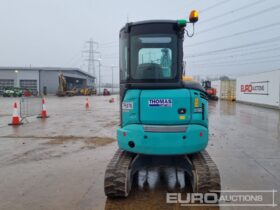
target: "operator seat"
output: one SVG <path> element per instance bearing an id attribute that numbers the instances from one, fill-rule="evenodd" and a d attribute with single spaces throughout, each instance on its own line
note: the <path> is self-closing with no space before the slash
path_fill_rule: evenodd
<path id="1" fill-rule="evenodd" d="M 143 79 L 159 79 L 163 78 L 163 74 L 162 69 L 160 65 L 155 63 L 148 63 L 144 64 L 140 64 L 137 68 L 136 74 L 136 78 Z"/>

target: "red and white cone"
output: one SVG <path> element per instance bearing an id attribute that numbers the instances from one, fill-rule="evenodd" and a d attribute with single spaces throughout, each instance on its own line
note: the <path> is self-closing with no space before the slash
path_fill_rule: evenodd
<path id="1" fill-rule="evenodd" d="M 89 107 L 89 101 L 87 97 L 85 103 L 85 107 L 88 111 Z"/>
<path id="2" fill-rule="evenodd" d="M 45 100 L 43 97 L 42 102 L 42 106 L 41 117 L 43 118 L 47 118 L 48 116 L 47 117 L 47 112 Z"/>
<path id="3" fill-rule="evenodd" d="M 13 106 L 13 110 L 12 123 L 8 125 L 10 125 L 17 126 L 22 124 L 20 121 L 20 116 L 19 118 L 17 107 L 17 103 L 15 102 Z"/>
<path id="4" fill-rule="evenodd" d="M 47 115 L 46 102 L 44 98 L 42 100 L 42 106 L 41 115 L 40 115 L 36 118 L 40 118 L 44 119 L 50 117 Z"/>

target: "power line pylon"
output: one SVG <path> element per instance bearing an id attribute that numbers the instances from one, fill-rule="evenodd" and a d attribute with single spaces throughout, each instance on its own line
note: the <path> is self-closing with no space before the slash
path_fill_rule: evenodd
<path id="1" fill-rule="evenodd" d="M 84 52 L 88 54 L 86 61 L 88 61 L 88 73 L 92 74 L 95 78 L 95 54 L 99 54 L 101 53 L 95 50 L 97 49 L 99 45 L 98 42 L 93 41 L 93 39 L 91 39 L 85 43 L 89 44 L 88 45 L 88 50 L 84 51 Z"/>

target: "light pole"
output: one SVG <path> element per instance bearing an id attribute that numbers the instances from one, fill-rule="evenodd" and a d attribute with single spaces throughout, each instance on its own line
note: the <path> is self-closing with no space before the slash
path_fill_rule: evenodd
<path id="1" fill-rule="evenodd" d="M 14 86 L 17 87 L 19 87 L 18 76 L 18 70 L 13 71 L 15 72 L 16 77 Z"/>
<path id="2" fill-rule="evenodd" d="M 113 95 L 113 74 L 114 66 L 111 66 L 112 70 L 112 90 L 111 91 Z"/>
<path id="3" fill-rule="evenodd" d="M 102 59 L 100 58 L 96 60 L 99 62 L 99 91 L 98 91 L 100 95 L 101 91 L 101 63 Z"/>
<path id="4" fill-rule="evenodd" d="M 113 84 L 114 80 L 114 75 L 113 77 L 114 72 L 114 68 L 117 68 L 119 66 L 113 66 L 112 64 L 111 68 L 112 72 L 112 91 L 111 89 L 113 95 L 113 88 L 114 82 Z"/>

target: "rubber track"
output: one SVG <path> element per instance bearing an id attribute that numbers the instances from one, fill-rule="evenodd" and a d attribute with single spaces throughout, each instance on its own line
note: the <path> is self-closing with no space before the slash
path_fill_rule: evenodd
<path id="1" fill-rule="evenodd" d="M 191 156 L 192 161 L 195 172 L 196 178 L 195 188 L 194 191 L 197 192 L 202 193 L 206 193 L 214 191 L 220 191 L 221 190 L 220 179 L 220 175 L 217 167 L 213 160 L 211 158 L 207 151 L 202 151 L 202 152 L 195 154 Z M 220 193 L 218 192 L 218 196 L 220 196 Z"/>
<path id="2" fill-rule="evenodd" d="M 130 176 L 131 176 L 130 171 L 130 167 L 131 163 L 136 155 L 132 153 L 126 152 L 120 149 L 118 149 L 110 162 L 107 167 L 105 174 L 104 186 L 105 194 L 109 197 L 113 198 L 114 197 L 127 197 L 129 193 L 132 179 L 131 181 Z"/>

